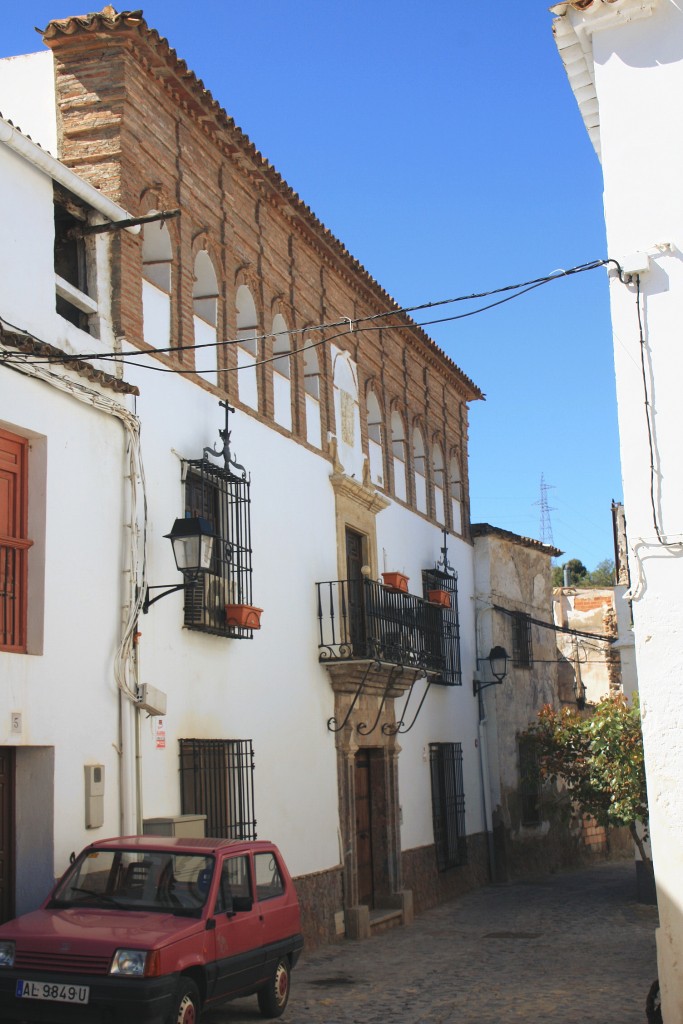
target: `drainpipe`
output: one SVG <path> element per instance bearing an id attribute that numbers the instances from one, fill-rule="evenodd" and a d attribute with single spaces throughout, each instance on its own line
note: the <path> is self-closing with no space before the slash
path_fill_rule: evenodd
<path id="1" fill-rule="evenodd" d="M 490 881 L 496 881 L 496 861 L 491 812 L 489 807 L 490 781 L 488 762 L 488 747 L 486 727 L 487 719 L 485 712 L 485 704 L 481 692 L 478 695 L 478 740 L 480 775 L 481 784 L 483 824 L 486 834 Z"/>

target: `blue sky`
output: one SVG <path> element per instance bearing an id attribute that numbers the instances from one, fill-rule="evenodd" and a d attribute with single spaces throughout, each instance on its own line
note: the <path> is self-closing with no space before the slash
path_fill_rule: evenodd
<path id="1" fill-rule="evenodd" d="M 148 0 L 143 9 L 147 23 L 161 33 L 300 196 L 401 305 L 411 305 L 496 288 L 606 256 L 600 167 L 583 126 L 552 38 L 548 4 L 535 0 L 482 4 L 435 0 L 263 1 L 257 4 L 199 0 L 192 6 L 172 0 Z M 613 554 L 610 501 L 622 498 L 606 272 L 600 269 L 554 282 L 492 312 L 428 328 L 432 336 L 488 397 L 472 406 L 470 422 L 470 480 L 472 519 L 540 538 L 540 477 L 547 482 L 554 544 L 591 567 Z M 33 27 L 88 9 L 80 0 L 26 0 L 3 19 L 2 56 L 35 51 L 43 46 Z"/>

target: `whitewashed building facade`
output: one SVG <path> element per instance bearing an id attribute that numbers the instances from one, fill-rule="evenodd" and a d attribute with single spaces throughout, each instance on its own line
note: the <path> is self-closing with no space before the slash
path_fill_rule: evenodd
<path id="1" fill-rule="evenodd" d="M 610 284 L 624 498 L 639 692 L 642 708 L 652 845 L 660 919 L 657 939 L 663 1018 L 669 1024 L 683 1019 L 683 800 L 683 703 L 681 698 L 683 571 L 683 478 L 680 454 L 681 419 L 680 380 L 683 364 L 680 336 L 683 319 L 683 204 L 679 184 L 683 170 L 683 151 L 679 130 L 683 89 L 683 10 L 674 0 L 579 0 L 553 6 L 555 39 L 588 132 L 602 165 L 608 254 L 613 261 Z"/>

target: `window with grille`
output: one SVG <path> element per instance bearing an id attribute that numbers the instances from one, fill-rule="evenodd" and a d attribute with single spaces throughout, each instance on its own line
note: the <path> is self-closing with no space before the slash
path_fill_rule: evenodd
<path id="1" fill-rule="evenodd" d="M 531 826 L 541 825 L 542 819 L 541 797 L 542 793 L 541 777 L 539 769 L 537 745 L 532 736 L 520 737 L 518 743 L 520 817 L 522 825 Z"/>
<path id="2" fill-rule="evenodd" d="M 254 756 L 252 740 L 180 739 L 180 752 L 181 813 L 186 814 L 206 814 L 206 835 L 215 838 L 252 840 L 257 838 L 254 802 Z"/>
<path id="3" fill-rule="evenodd" d="M 467 852 L 465 826 L 465 801 L 462 762 L 462 748 L 460 743 L 430 743 L 430 759 L 434 839 L 438 867 L 441 872 L 467 863 Z"/>
<path id="4" fill-rule="evenodd" d="M 533 660 L 531 623 L 530 616 L 526 613 L 518 612 L 513 615 L 512 621 L 513 637 L 513 666 L 521 668 L 528 668 L 532 666 Z"/>
<path id="5" fill-rule="evenodd" d="M 438 620 L 438 628 L 428 632 L 429 643 L 439 647 L 429 653 L 435 655 L 437 664 L 443 658 L 443 667 L 440 675 L 432 677 L 432 683 L 454 686 L 462 684 L 458 598 L 458 580 L 456 575 L 435 569 L 422 571 L 423 596 L 427 600 L 430 591 L 445 591 L 448 595 L 449 606 L 435 606 L 433 610 L 434 617 Z"/>
<path id="6" fill-rule="evenodd" d="M 252 558 L 250 512 L 250 483 L 248 478 L 236 474 L 205 459 L 188 462 L 185 486 L 185 512 L 188 517 L 200 516 L 209 521 L 215 534 L 211 570 L 198 579 L 185 584 L 184 625 L 189 628 L 233 638 L 252 638 L 254 629 L 228 624 L 227 605 L 252 605 Z"/>

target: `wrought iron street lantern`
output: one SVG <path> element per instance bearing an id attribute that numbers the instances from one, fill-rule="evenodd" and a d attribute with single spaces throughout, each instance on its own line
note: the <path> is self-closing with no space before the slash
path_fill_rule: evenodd
<path id="1" fill-rule="evenodd" d="M 173 528 L 165 537 L 171 540 L 175 560 L 177 568 L 185 577 L 196 578 L 198 574 L 208 571 L 211 565 L 215 537 L 210 523 L 201 517 L 176 518 Z"/>
<path id="2" fill-rule="evenodd" d="M 506 649 L 501 646 L 493 646 L 490 651 L 488 657 L 481 659 L 477 658 L 477 667 L 481 663 L 488 663 L 490 672 L 494 680 L 482 684 L 478 679 L 473 680 L 473 692 L 475 696 L 482 690 L 490 686 L 502 684 L 507 675 L 507 667 L 508 655 Z"/>
<path id="3" fill-rule="evenodd" d="M 170 533 L 164 536 L 171 540 L 177 569 L 183 574 L 183 582 L 175 585 L 147 586 L 142 611 L 146 614 L 152 604 L 166 596 L 184 589 L 187 583 L 191 583 L 210 570 L 212 561 L 215 536 L 211 524 L 202 517 L 177 518 Z M 150 590 L 164 588 L 161 593 L 150 599 Z"/>

